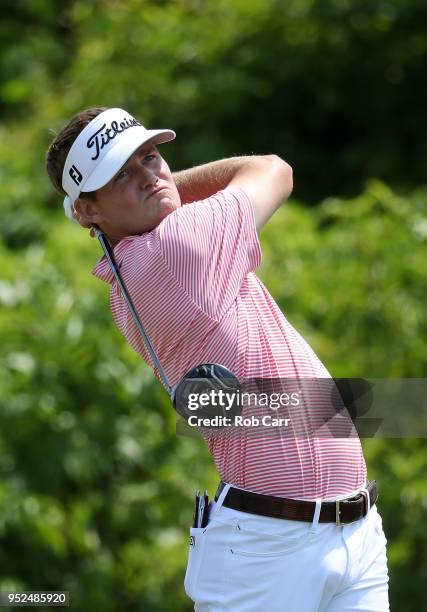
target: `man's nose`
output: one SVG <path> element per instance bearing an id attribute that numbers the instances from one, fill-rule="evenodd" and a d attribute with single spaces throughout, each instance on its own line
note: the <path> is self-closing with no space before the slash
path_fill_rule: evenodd
<path id="1" fill-rule="evenodd" d="M 140 186 L 142 190 L 153 186 L 157 183 L 158 179 L 156 174 L 153 170 L 142 165 L 139 165 L 138 169 Z"/>

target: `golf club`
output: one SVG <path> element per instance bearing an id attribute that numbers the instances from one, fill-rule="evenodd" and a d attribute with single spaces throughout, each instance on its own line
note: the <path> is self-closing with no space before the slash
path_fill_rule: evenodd
<path id="1" fill-rule="evenodd" d="M 144 342 L 145 346 L 151 357 L 158 371 L 162 382 L 167 391 L 171 401 L 177 411 L 186 418 L 192 414 L 188 409 L 188 397 L 190 393 L 208 393 L 212 390 L 216 392 L 220 390 L 232 392 L 240 388 L 240 383 L 236 376 L 227 368 L 223 365 L 209 363 L 196 366 L 187 372 L 174 389 L 170 383 L 153 346 L 142 324 L 114 258 L 113 251 L 105 234 L 97 225 L 93 224 L 93 230 L 100 243 L 108 262 L 120 288 L 125 301 Z M 216 405 L 217 410 L 212 411 L 212 407 L 208 406 L 207 416 L 224 415 L 222 407 Z"/>

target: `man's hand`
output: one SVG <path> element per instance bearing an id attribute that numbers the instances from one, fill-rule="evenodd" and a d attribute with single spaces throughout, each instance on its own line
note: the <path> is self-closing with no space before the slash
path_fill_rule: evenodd
<path id="1" fill-rule="evenodd" d="M 284 201 L 288 199 L 293 190 L 293 174 L 291 166 L 275 154 L 274 155 L 258 156 L 251 158 L 251 162 L 240 169 L 229 183 L 229 186 L 234 186 L 243 189 L 251 199 L 254 212 L 256 226 L 258 230 L 265 224 Z"/>
<path id="2" fill-rule="evenodd" d="M 253 206 L 257 230 L 261 228 L 278 208 L 283 201 L 287 199 L 292 191 L 293 184 L 292 175 L 292 167 L 276 155 L 234 157 L 213 162 L 175 173 L 173 175 L 183 204 L 209 197 L 218 191 L 230 186 L 240 187 L 247 193 L 251 200 Z"/>

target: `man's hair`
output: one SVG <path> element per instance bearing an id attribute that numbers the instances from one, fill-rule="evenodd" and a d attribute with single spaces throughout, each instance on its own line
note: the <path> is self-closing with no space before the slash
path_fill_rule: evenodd
<path id="1" fill-rule="evenodd" d="M 106 107 L 91 107 L 76 114 L 62 130 L 57 134 L 49 147 L 46 157 L 46 170 L 51 181 L 56 190 L 62 195 L 66 195 L 62 185 L 62 175 L 65 162 L 70 149 L 79 134 L 94 118 L 107 109 Z M 96 199 L 96 192 L 82 192 L 79 196 L 91 199 Z"/>

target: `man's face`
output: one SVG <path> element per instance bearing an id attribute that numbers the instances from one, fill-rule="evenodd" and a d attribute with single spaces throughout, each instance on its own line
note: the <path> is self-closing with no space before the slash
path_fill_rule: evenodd
<path id="1" fill-rule="evenodd" d="M 179 194 L 168 165 L 159 153 L 155 146 L 147 143 L 138 148 L 111 180 L 103 187 L 97 190 L 95 201 L 79 199 L 79 203 L 85 202 L 82 209 L 92 216 L 90 222 L 99 224 L 105 233 L 114 241 L 119 240 L 126 236 L 138 234 L 152 230 L 169 214 L 181 206 L 181 202 Z"/>

